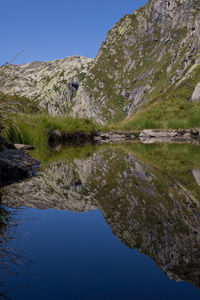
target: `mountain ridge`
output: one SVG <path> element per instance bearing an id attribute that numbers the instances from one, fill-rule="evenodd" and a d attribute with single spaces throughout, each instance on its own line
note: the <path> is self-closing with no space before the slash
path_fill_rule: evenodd
<path id="1" fill-rule="evenodd" d="M 198 89 L 200 70 L 200 38 L 200 0 L 194 0 L 158 0 L 160 1 L 150 0 L 147 4 L 133 13 L 126 15 L 108 32 L 105 42 L 103 42 L 96 59 L 72 57 L 59 60 L 62 72 L 69 74 L 61 80 L 53 67 L 49 82 L 44 82 L 43 77 L 39 80 L 38 74 L 41 70 L 36 67 L 32 73 L 33 81 L 35 77 L 43 84 L 35 95 L 30 93 L 30 85 L 25 89 L 26 75 L 20 74 L 21 78 L 17 79 L 18 74 L 16 70 L 21 67 L 13 65 L 0 67 L 0 92 L 15 94 L 28 97 L 39 102 L 41 106 L 47 109 L 50 114 L 57 115 L 67 114 L 76 117 L 91 118 L 102 124 L 113 122 L 118 123 L 137 114 L 147 105 L 170 90 L 175 92 L 181 83 L 187 85 L 187 80 L 193 76 L 194 72 L 198 71 L 197 78 L 191 84 L 190 96 L 188 102 L 191 98 L 196 101 L 200 100 Z M 54 65 L 56 61 L 48 63 Z M 10 69 L 14 69 L 11 75 Z M 192 95 L 196 91 L 197 96 Z M 65 61 L 69 61 L 68 66 Z"/>

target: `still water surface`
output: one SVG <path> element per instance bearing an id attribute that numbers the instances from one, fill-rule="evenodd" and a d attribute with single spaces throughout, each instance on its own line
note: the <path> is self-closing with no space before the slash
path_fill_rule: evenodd
<path id="1" fill-rule="evenodd" d="M 0 285 L 1 299 L 7 296 L 11 299 L 157 299 L 200 299 L 200 293 L 200 180 L 200 147 L 190 145 L 151 145 L 130 144 L 113 146 L 87 147 L 64 150 L 58 153 L 33 153 L 44 163 L 38 175 L 28 180 L 1 189 L 0 232 Z"/>

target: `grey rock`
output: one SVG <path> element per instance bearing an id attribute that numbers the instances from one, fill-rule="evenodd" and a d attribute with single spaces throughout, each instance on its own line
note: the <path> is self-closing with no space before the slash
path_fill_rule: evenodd
<path id="1" fill-rule="evenodd" d="M 36 148 L 32 146 L 31 145 L 19 144 L 14 144 L 14 146 L 17 150 L 26 151 L 34 150 Z"/>
<path id="2" fill-rule="evenodd" d="M 147 143 L 166 142 L 182 142 L 186 141 L 187 142 L 196 141 L 198 140 L 199 142 L 199 133 L 198 129 L 194 130 L 190 129 L 186 130 L 171 130 L 165 131 L 149 129 L 145 129 L 147 130 L 142 130 L 139 136 L 139 138 L 143 143 Z"/>
<path id="3" fill-rule="evenodd" d="M 200 81 L 196 86 L 191 98 L 191 101 L 200 101 Z"/>
<path id="4" fill-rule="evenodd" d="M 32 158 L 27 154 L 21 151 L 13 149 L 4 149 L 4 150 L 0 152 L 0 188 L 6 185 L 7 185 L 11 184 L 15 182 L 31 176 L 35 173 L 35 169 L 39 167 L 39 162 L 36 160 Z"/>
<path id="5" fill-rule="evenodd" d="M 192 172 L 197 184 L 200 186 L 200 169 L 193 169 Z"/>
<path id="6" fill-rule="evenodd" d="M 0 92 L 2 93 L 14 95 L 24 96 L 35 101 L 39 102 L 40 106 L 46 109 L 51 115 L 63 115 L 70 112 L 71 108 L 76 101 L 77 93 L 82 83 L 84 77 L 88 71 L 88 69 L 93 60 L 93 59 L 77 56 L 69 57 L 59 60 L 55 60 L 50 62 L 36 62 L 19 65 L 9 65 L 0 67 Z"/>
<path id="7" fill-rule="evenodd" d="M 176 130 L 166 131 L 158 131 L 150 129 L 145 129 L 147 130 L 142 130 L 142 132 L 141 132 L 139 137 L 141 138 L 146 137 L 163 138 L 168 138 L 177 136 L 178 134 Z"/>

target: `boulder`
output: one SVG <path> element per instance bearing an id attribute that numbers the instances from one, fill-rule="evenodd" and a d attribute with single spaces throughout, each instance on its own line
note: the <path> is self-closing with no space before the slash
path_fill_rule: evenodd
<path id="1" fill-rule="evenodd" d="M 196 183 L 200 186 L 200 169 L 192 169 L 192 173 L 195 179 Z"/>
<path id="2" fill-rule="evenodd" d="M 0 188 L 6 185 L 8 185 L 20 180 L 31 176 L 35 174 L 35 169 L 40 166 L 38 161 L 31 157 L 27 154 L 15 148 L 14 144 L 11 143 L 6 141 L 2 138 L 0 136 Z"/>
<path id="3" fill-rule="evenodd" d="M 200 81 L 196 86 L 192 95 L 191 100 L 192 101 L 200 101 Z"/>

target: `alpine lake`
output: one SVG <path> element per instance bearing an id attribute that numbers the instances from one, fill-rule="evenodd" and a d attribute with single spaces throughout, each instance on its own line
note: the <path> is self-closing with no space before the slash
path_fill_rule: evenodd
<path id="1" fill-rule="evenodd" d="M 188 144 L 157 144 L 126 143 L 113 145 L 87 145 L 80 147 L 68 147 L 59 151 L 34 151 L 29 154 L 41 162 L 41 166 L 35 176 L 2 188 L 0 192 L 1 203 L 0 208 L 0 299 L 29 300 L 34 299 L 89 299 L 93 300 L 128 299 L 152 300 L 177 299 L 200 299 L 200 146 Z"/>

